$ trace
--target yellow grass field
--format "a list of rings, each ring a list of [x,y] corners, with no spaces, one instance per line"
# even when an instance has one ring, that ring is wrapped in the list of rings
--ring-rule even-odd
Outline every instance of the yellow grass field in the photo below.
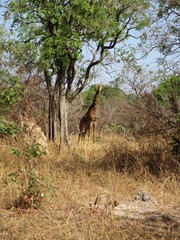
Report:
[[[0,237],[1,240],[37,239],[52,240],[56,239],[71,240],[119,240],[123,239],[134,240],[151,240],[159,239],[176,240],[180,239],[180,221],[179,217],[180,209],[180,201],[179,166],[168,151],[165,151],[165,143],[160,138],[135,140],[136,139],[128,139],[115,135],[103,136],[94,144],[90,142],[81,143],[77,146],[77,136],[73,136],[70,153],[65,147],[58,153],[58,145],[49,145],[48,155],[35,160],[33,166],[39,179],[43,179],[44,198],[42,200],[41,206],[37,209],[26,209],[16,208],[14,204],[20,194],[22,181],[27,181],[23,176],[21,181],[21,175],[26,176],[26,165],[23,159],[10,153],[11,147],[17,147],[21,148],[21,143],[13,141],[9,144],[1,141],[0,146]],[[92,207],[97,196],[104,194],[111,194],[113,200],[119,203],[122,201],[132,201],[139,189],[143,189],[151,194],[162,208],[164,212],[155,217],[142,219],[129,219],[125,217],[117,217],[101,209]],[[16,174],[20,182],[13,181],[12,174]]]

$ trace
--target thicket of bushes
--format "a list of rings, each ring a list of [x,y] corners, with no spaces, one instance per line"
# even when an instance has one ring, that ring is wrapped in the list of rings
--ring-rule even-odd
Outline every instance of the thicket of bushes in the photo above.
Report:
[[[117,85],[104,85],[99,98],[99,104],[97,113],[98,117],[97,131],[100,132],[96,135],[99,137],[103,133],[113,133],[122,134],[127,137],[131,134],[137,138],[143,135],[147,137],[160,134],[167,140],[172,148],[172,152],[179,157],[180,149],[180,75],[179,75],[164,79],[155,89],[153,89],[149,92],[143,92],[138,96],[131,94],[127,94],[120,89]],[[9,84],[2,84],[0,98],[1,106],[0,111],[1,117],[0,134],[15,133],[19,132],[18,124],[20,124],[19,116],[25,114],[27,118],[33,117],[47,135],[48,109],[48,105],[46,96],[46,92],[42,85],[40,80],[36,77],[32,81],[25,85],[12,78],[9,79]],[[69,133],[78,132],[79,122],[81,117],[87,110],[93,99],[95,93],[97,89],[97,85],[93,85],[83,93],[71,104],[68,118],[69,120]],[[23,88],[23,92],[19,90]]]

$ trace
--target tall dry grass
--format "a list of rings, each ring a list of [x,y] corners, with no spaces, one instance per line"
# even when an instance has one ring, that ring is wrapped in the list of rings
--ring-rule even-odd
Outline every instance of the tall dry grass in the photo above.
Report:
[[[14,207],[14,202],[20,194],[18,183],[9,181],[8,175],[14,171],[18,174],[25,168],[25,164],[16,156],[10,154],[9,152],[12,146],[0,144],[0,187],[1,191],[0,200],[0,239],[56,239],[73,240],[122,239],[170,239],[174,240],[180,238],[180,234],[178,222],[165,215],[151,223],[145,221],[116,218],[99,209],[95,209],[91,207],[98,194],[111,193],[114,199],[119,202],[133,199],[137,191],[142,188],[151,193],[164,208],[165,212],[168,207],[180,210],[180,196],[179,173],[180,167],[177,160],[168,150],[163,140],[155,138],[138,141],[132,138],[128,140],[122,137],[114,135],[110,136],[105,136],[94,144],[92,142],[88,142],[77,144],[77,137],[72,138],[71,153],[66,148],[62,148],[60,154],[58,151],[58,145],[49,145],[49,154],[39,160],[34,165],[37,174],[44,177],[48,188],[40,209],[36,210],[21,210]],[[17,147],[21,147],[23,143],[12,143]],[[168,221],[168,224],[163,224]]]

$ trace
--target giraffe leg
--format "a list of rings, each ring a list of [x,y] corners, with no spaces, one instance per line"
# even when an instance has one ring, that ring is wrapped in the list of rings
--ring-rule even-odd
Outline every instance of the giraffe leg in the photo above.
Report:
[[[96,129],[96,125],[97,124],[93,123],[93,143],[95,143],[95,137]]]
[[[90,140],[91,132],[91,123],[88,130],[88,142]]]
[[[85,141],[86,131],[86,129],[82,134],[82,140]]]
[[[83,131],[81,124],[81,123],[80,121],[79,132],[78,143],[79,143],[81,139],[82,141],[82,129]]]
[[[79,143],[80,142],[81,134],[82,133],[79,133],[78,142]]]

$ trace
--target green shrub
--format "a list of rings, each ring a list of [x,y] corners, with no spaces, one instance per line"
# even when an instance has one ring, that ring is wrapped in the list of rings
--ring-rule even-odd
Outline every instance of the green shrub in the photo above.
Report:
[[[8,116],[9,112],[13,109],[12,108],[16,106],[16,104],[22,100],[22,87],[23,87],[20,83],[18,77],[14,77],[7,74],[9,73],[4,73],[3,75],[1,71],[0,74],[1,78],[2,77],[0,80],[1,85],[0,86],[0,112],[1,116]]]
[[[171,139],[172,151],[176,156],[180,155],[180,104],[180,74],[176,75],[178,76],[173,76],[169,78],[164,80],[158,87],[155,91],[155,95],[159,105],[164,107],[166,112],[166,121],[169,125],[169,127],[173,130],[170,134]]]
[[[14,154],[19,157],[24,161],[28,163],[29,164],[25,164],[26,168],[26,171],[22,174],[25,174],[23,178],[18,175],[20,174],[13,173],[9,174],[9,179],[14,182],[16,182],[19,186],[20,184],[21,192],[20,196],[15,202],[15,207],[25,208],[25,209],[29,208],[33,208],[37,209],[40,205],[44,196],[44,191],[45,185],[43,182],[43,177],[38,176],[33,166],[33,160],[34,162],[36,158],[42,157],[41,156],[46,154],[46,150],[41,150],[41,145],[37,143],[35,143],[27,145],[25,150],[21,152],[20,149],[12,148],[10,152],[10,153]],[[27,179],[27,181],[23,180]]]
[[[4,137],[2,136],[7,135],[17,134],[21,132],[21,129],[15,122],[11,121],[10,122],[6,120],[0,120],[0,137]]]
[[[105,124],[105,126],[104,127],[107,132],[111,132],[114,133],[119,131],[120,130],[120,126],[114,123],[110,123],[112,124]]]

